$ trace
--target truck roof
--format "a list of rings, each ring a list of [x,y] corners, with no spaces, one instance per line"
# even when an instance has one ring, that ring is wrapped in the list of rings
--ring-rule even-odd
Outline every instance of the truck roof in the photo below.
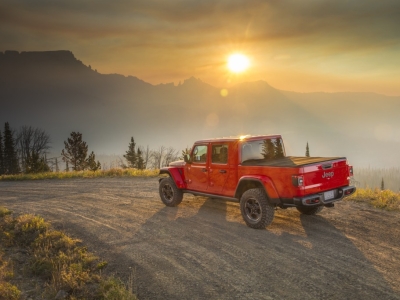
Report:
[[[244,141],[248,141],[264,139],[273,138],[281,138],[281,135],[275,134],[271,134],[269,135],[250,135],[234,136],[218,138],[205,139],[196,141],[195,144],[198,143],[221,142],[225,142]]]

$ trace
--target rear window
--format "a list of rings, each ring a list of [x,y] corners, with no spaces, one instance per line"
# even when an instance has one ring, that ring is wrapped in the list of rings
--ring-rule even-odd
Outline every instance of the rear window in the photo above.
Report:
[[[285,157],[285,152],[282,139],[278,138],[273,139],[269,139],[253,141],[246,142],[242,144],[241,149],[241,163],[248,161],[257,160],[269,160],[281,158]]]

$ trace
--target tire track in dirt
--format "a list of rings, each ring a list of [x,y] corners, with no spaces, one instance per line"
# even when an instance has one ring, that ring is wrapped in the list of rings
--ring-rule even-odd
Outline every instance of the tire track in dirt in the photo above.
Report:
[[[135,279],[134,288],[142,299],[400,299],[400,214],[380,211],[359,204],[344,202],[339,204],[333,209],[326,209],[318,216],[305,216],[292,209],[277,211],[272,225],[265,230],[250,229],[243,223],[237,203],[186,195],[180,206],[175,208],[166,207],[159,201],[157,180],[153,178],[108,178],[104,179],[84,179],[13,182],[0,182],[0,204],[19,213],[33,213],[41,215],[53,223],[56,228],[65,230],[73,236],[83,240],[90,250],[106,259],[109,263],[108,272],[116,274],[126,279],[133,272]]]

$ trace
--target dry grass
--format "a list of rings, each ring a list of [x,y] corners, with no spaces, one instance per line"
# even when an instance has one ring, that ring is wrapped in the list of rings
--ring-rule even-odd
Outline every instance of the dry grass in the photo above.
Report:
[[[7,181],[32,180],[57,179],[82,178],[88,178],[121,177],[155,177],[159,175],[159,170],[152,170],[148,169],[142,170],[128,168],[126,169],[116,169],[92,171],[81,171],[73,172],[75,171],[67,172],[51,172],[32,174],[5,175],[0,176],[0,180]]]
[[[0,221],[0,245],[6,250],[10,257],[17,255],[21,265],[21,253],[25,253],[22,264],[28,266],[18,275],[22,274],[27,277],[23,281],[28,282],[37,277],[40,287],[36,286],[33,298],[53,299],[60,291],[66,295],[66,299],[137,299],[118,278],[111,277],[105,278],[101,273],[102,269],[107,266],[106,262],[101,260],[88,251],[86,247],[80,246],[80,241],[72,238],[59,231],[52,230],[50,224],[40,217],[32,215],[22,215],[14,218],[7,209],[0,207],[0,212],[3,212]],[[0,254],[0,299],[19,299],[22,290],[18,284],[13,283],[12,261],[6,259]]]
[[[372,189],[368,188],[366,189],[362,189],[358,188],[356,192],[351,196],[344,200],[359,202],[367,203],[374,207],[392,211],[400,211],[400,193],[396,193],[390,190],[384,190],[382,191],[378,189]]]
[[[400,191],[400,168],[392,168],[355,168],[354,171],[355,173],[354,178],[357,183],[357,186],[361,187],[365,189],[372,188],[372,189],[381,187],[381,182],[383,178],[384,184],[385,189],[388,189],[394,191]]]

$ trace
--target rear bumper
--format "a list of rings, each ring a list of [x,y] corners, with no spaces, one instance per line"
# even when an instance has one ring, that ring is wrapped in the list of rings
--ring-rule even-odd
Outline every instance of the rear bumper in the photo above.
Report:
[[[342,200],[343,198],[351,195],[356,191],[356,187],[352,186],[343,187],[331,190],[316,194],[310,195],[304,197],[298,198],[293,198],[293,202],[295,206],[311,206],[328,205],[334,202]],[[333,195],[333,198],[325,198],[330,195],[328,194]]]

